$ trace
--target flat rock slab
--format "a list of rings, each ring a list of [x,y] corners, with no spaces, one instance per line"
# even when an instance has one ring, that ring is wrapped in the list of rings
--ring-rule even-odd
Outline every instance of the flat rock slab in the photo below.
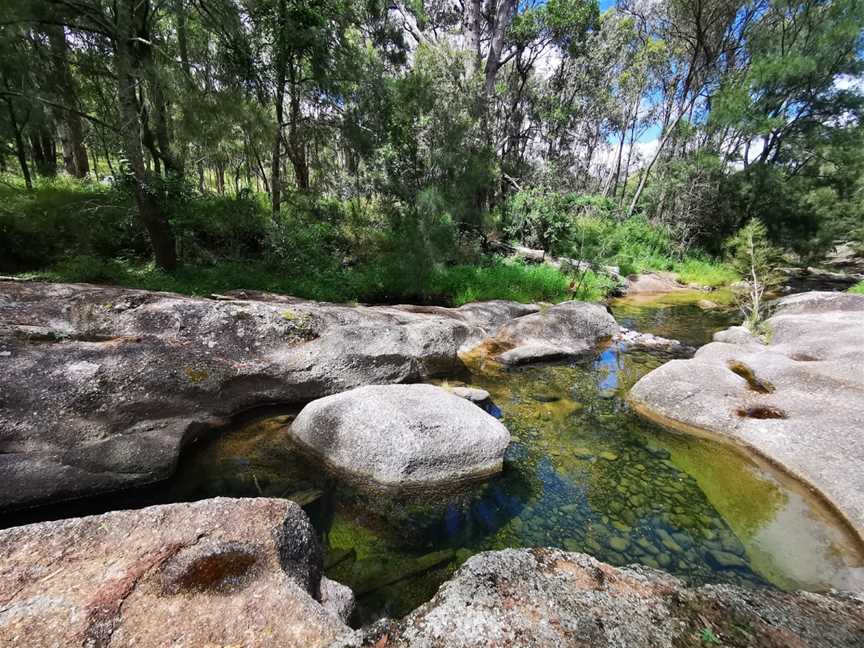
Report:
[[[717,645],[756,648],[804,647],[845,648],[864,645],[864,599],[712,585],[690,590],[681,581],[661,572],[639,567],[615,568],[585,555],[553,549],[524,549],[483,553],[470,558],[430,601],[399,621],[383,621],[335,641],[330,648],[386,647],[391,648],[556,648],[565,647],[620,648],[631,647],[671,648],[711,645],[702,641],[705,636],[717,637]]]
[[[342,587],[321,579],[321,557],[314,531],[300,507],[284,500],[218,498],[190,504],[176,504],[24,526],[0,532],[0,646],[133,646],[140,648],[171,646],[284,646],[308,648],[325,645],[348,630],[340,618],[351,594]],[[318,602],[322,595],[331,602],[333,612]]]
[[[753,450],[817,489],[843,513],[860,535],[864,535],[864,349],[864,296],[845,293],[811,292],[780,299],[774,315],[767,322],[771,343],[765,344],[738,327],[716,334],[715,341],[699,349],[691,360],[673,360],[643,377],[631,390],[629,399],[642,414],[679,429],[718,436]]]
[[[500,422],[473,403],[442,388],[426,384],[366,386],[313,401],[304,407],[291,426],[291,434],[301,445],[320,457],[331,467],[348,476],[361,487],[421,487],[486,476],[501,471],[504,452],[510,441],[509,432]]]

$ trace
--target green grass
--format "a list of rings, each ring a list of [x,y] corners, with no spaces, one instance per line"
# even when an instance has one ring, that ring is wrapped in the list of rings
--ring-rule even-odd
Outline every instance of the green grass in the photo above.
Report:
[[[673,269],[678,275],[680,280],[686,284],[696,284],[702,286],[718,287],[728,285],[736,281],[741,277],[728,264],[696,258],[688,258],[683,261],[674,264]]]
[[[862,281],[857,284],[848,290],[852,293],[863,294],[864,294],[864,281]]]
[[[245,261],[222,261],[213,265],[185,265],[170,274],[156,269],[152,264],[125,259],[105,260],[90,256],[76,256],[43,271],[22,273],[21,277],[36,280],[99,283],[201,296],[238,289],[267,291],[322,301],[351,302],[387,302],[406,301],[458,305],[479,300],[504,299],[525,302],[558,302],[570,299],[598,300],[607,292],[606,280],[591,273],[587,274],[578,292],[574,292],[574,278],[548,266],[534,266],[496,261],[485,265],[438,266],[419,284],[404,281],[404,271],[380,265],[292,276],[264,264]]]

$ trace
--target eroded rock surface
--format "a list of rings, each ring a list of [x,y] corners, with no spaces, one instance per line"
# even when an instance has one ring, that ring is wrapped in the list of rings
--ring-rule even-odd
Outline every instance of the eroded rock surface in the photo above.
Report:
[[[389,648],[499,648],[628,647],[674,648],[708,645],[702,639],[716,638],[715,646],[845,648],[864,645],[864,598],[747,589],[730,586],[708,586],[689,590],[680,580],[658,571],[638,567],[616,568],[585,555],[553,549],[525,549],[483,553],[470,558],[430,601],[399,622],[385,621],[337,640],[330,648],[384,647]]]
[[[303,446],[324,459],[326,463],[351,477],[361,486],[407,487],[428,486],[489,475],[501,470],[504,452],[510,440],[509,432],[500,422],[469,401],[439,387],[425,384],[366,386],[316,400],[305,406],[291,426],[292,435]]]
[[[540,306],[495,301],[450,308],[409,306],[371,307],[317,303],[269,293],[239,292],[212,299],[93,285],[0,281],[0,483],[0,510],[26,507],[159,481],[171,475],[182,447],[239,411],[264,404],[305,402],[363,385],[418,382],[459,372],[463,367],[458,355],[523,318],[539,316]],[[556,343],[587,349],[598,340],[595,329],[576,325],[556,332]],[[559,308],[579,310],[579,304],[548,309],[555,320]],[[609,317],[603,331],[615,323]]]
[[[864,296],[845,293],[811,292],[780,299],[775,313],[767,322],[770,342],[765,344],[739,327],[715,335],[715,341],[699,349],[691,360],[673,360],[643,377],[631,390],[630,399],[640,412],[685,431],[705,431],[747,446],[804,480],[830,499],[850,521],[860,535],[864,535],[864,347]]]
[[[160,647],[165,646],[284,646],[307,648],[325,645],[348,629],[342,620],[349,597],[340,586],[321,578],[321,556],[312,527],[299,506],[285,500],[217,498],[190,504],[176,504],[24,526],[0,532],[0,645],[37,647],[62,646]],[[323,595],[335,611],[331,611],[318,602]]]

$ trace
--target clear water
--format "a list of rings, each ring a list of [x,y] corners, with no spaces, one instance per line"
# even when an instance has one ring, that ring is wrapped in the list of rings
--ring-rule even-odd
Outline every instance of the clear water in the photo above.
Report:
[[[471,372],[459,379],[490,391],[493,408],[514,436],[501,475],[474,486],[422,496],[363,497],[321,471],[294,448],[289,431],[293,413],[271,414],[239,422],[217,437],[185,453],[175,479],[145,495],[129,494],[124,505],[143,505],[161,501],[186,501],[219,495],[288,497],[303,503],[323,541],[327,576],[351,586],[358,595],[357,625],[382,616],[399,617],[426,601],[463,561],[478,551],[511,547],[553,546],[588,553],[615,565],[638,563],[663,569],[694,583],[720,582],[807,589],[864,587],[861,548],[839,522],[797,487],[722,445],[666,431],[633,415],[625,400],[626,392],[636,380],[668,358],[613,345],[588,362],[505,371],[493,364],[472,363]],[[732,310],[704,311],[678,295],[671,303],[619,302],[612,307],[623,325],[700,344],[739,318]],[[114,496],[113,508],[123,507]]]

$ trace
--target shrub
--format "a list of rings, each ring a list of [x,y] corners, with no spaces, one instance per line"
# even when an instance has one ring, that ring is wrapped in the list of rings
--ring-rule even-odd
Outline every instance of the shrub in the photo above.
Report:
[[[746,287],[738,292],[739,304],[745,316],[745,325],[753,331],[758,332],[764,318],[764,293],[779,281],[775,272],[776,263],[779,255],[769,242],[767,228],[759,219],[753,219],[732,237],[726,243],[731,265],[743,278]]]
[[[147,253],[148,245],[145,236],[135,219],[130,201],[121,191],[95,183],[74,181],[59,177],[50,181],[41,179],[37,182],[35,191],[27,192],[21,187],[6,183],[0,184],[0,270],[16,272],[47,266],[67,257],[82,255],[109,257],[127,254]]]
[[[185,262],[213,262],[220,258],[244,258],[261,256],[264,251],[270,217],[268,210],[260,199],[247,193],[242,193],[238,196],[223,196],[205,194],[172,207],[172,221],[177,239],[179,256]]]

